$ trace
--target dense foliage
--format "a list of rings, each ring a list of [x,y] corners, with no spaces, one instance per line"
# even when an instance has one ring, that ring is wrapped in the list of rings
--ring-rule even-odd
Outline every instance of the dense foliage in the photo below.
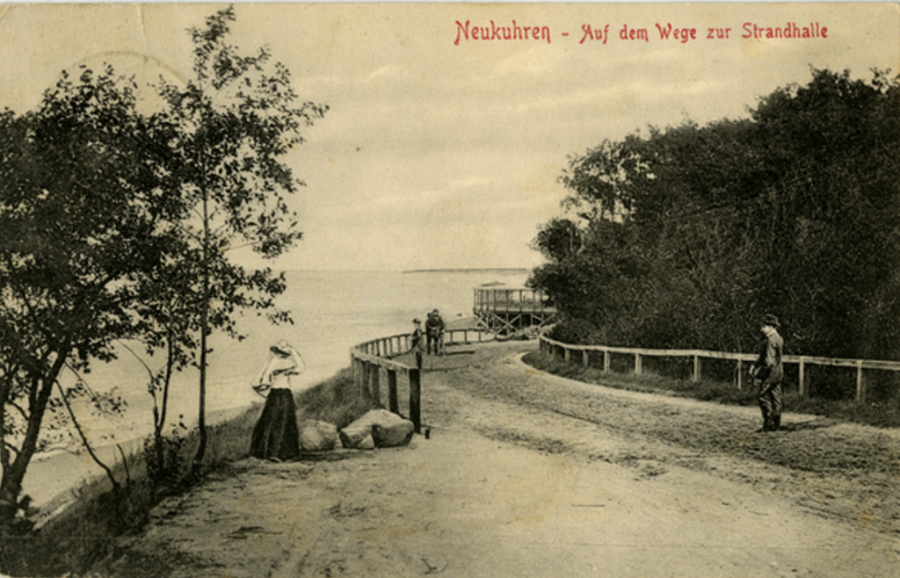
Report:
[[[63,391],[59,381],[62,371],[86,372],[92,359],[109,360],[115,356],[114,342],[140,331],[141,322],[135,315],[135,304],[141,292],[141,276],[160,262],[172,237],[172,228],[165,224],[178,218],[182,207],[168,185],[164,148],[169,136],[164,126],[137,113],[133,84],[120,83],[109,69],[97,74],[85,69],[74,81],[65,74],[55,87],[45,93],[40,109],[22,116],[4,112],[0,156],[0,387],[0,532],[10,525],[23,506],[18,495],[29,461],[41,445],[46,411],[81,394],[97,404],[102,400],[83,383]]]
[[[763,313],[772,312],[782,320],[787,353],[856,358],[900,359],[900,105],[897,80],[876,70],[871,81],[853,80],[848,73],[813,70],[810,84],[784,87],[761,99],[746,120],[724,120],[701,127],[693,123],[631,135],[618,142],[606,142],[572,159],[560,182],[571,192],[565,202],[572,219],[556,219],[545,225],[533,244],[549,261],[534,271],[529,285],[545,290],[565,316],[556,336],[570,341],[656,348],[699,348],[728,351],[754,351],[757,323]],[[559,240],[578,241],[575,248]]]

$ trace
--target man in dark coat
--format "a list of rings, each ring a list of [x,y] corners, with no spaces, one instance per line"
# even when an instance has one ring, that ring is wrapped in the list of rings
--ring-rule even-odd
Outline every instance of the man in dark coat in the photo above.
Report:
[[[759,403],[763,419],[762,432],[776,431],[780,428],[783,403],[783,392],[782,388],[783,372],[783,340],[778,331],[780,325],[776,316],[767,313],[760,322],[760,330],[764,337],[759,357],[751,367],[750,372],[754,379],[758,389]]]
[[[433,350],[434,354],[443,353],[443,333],[445,328],[445,324],[437,309],[435,309],[428,314],[425,326],[427,341],[427,353],[431,354]]]

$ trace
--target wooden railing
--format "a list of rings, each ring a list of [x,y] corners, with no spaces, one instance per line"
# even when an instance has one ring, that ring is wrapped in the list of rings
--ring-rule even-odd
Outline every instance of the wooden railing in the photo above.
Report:
[[[353,346],[350,350],[352,371],[355,383],[361,390],[367,391],[377,403],[381,405],[381,377],[382,371],[386,375],[389,411],[400,414],[397,381],[398,373],[407,377],[409,385],[409,399],[408,403],[409,419],[413,422],[416,433],[421,433],[421,372],[418,368],[397,361],[391,358],[410,352],[412,334],[399,334],[369,341]],[[480,329],[457,329],[444,331],[444,346],[486,342],[495,339],[493,334]]]
[[[475,343],[481,343],[487,341],[491,341],[495,339],[495,334],[483,329],[458,329],[454,330],[444,330],[444,345],[455,345]]]
[[[410,334],[402,334],[377,339],[359,344],[350,348],[352,374],[355,384],[361,389],[368,392],[378,405],[381,405],[380,379],[382,368],[386,374],[388,393],[388,410],[400,415],[397,382],[397,373],[407,375],[409,386],[409,399],[408,403],[409,419],[413,422],[416,433],[421,433],[421,371],[417,368],[390,359],[390,357],[403,354],[409,350]]]
[[[589,352],[602,352],[604,357],[603,371],[610,371],[610,353],[634,355],[634,374],[642,374],[642,361],[644,357],[680,357],[693,358],[692,382],[701,379],[702,359],[715,359],[732,360],[737,363],[738,388],[742,388],[744,369],[744,362],[753,362],[759,357],[755,354],[720,352],[701,350],[678,350],[631,348],[594,345],[577,345],[562,343],[541,335],[539,339],[541,350],[556,355],[561,350],[564,361],[569,362],[573,351],[581,354],[581,362],[586,368],[589,364]],[[800,396],[807,396],[809,391],[806,376],[806,366],[813,365],[852,368],[856,368],[856,399],[862,401],[866,398],[863,377],[863,370],[870,369],[900,371],[900,362],[787,355],[783,357],[783,364],[799,364],[798,380]]]

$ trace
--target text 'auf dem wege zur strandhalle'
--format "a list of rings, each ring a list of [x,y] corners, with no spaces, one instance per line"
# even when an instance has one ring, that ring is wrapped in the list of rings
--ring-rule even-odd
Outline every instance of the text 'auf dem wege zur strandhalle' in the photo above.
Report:
[[[628,24],[617,27],[618,39],[626,41],[641,41],[650,42],[651,38],[666,41],[685,43],[696,40],[761,39],[827,39],[829,29],[818,22],[802,23],[790,22],[777,26],[765,26],[752,22],[745,22],[737,29],[726,27],[705,28],[677,27],[669,23],[664,24],[657,23],[651,28],[634,27]],[[502,41],[533,40],[551,43],[551,32],[549,26],[537,25],[520,25],[513,19],[509,25],[498,25],[492,20],[483,25],[473,24],[467,19],[464,24],[457,19],[455,45],[459,45],[461,41],[479,40],[484,41]],[[566,31],[560,33],[560,38],[580,38],[579,44],[592,41],[606,44],[610,37],[610,23],[597,27],[587,24],[582,24],[579,32],[572,34]]]

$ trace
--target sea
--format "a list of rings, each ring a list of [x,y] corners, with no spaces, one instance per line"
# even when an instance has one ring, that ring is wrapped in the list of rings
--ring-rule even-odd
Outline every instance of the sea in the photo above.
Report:
[[[248,314],[238,319],[238,329],[245,339],[235,340],[221,334],[211,335],[207,380],[207,408],[210,415],[233,415],[234,411],[263,401],[250,386],[269,359],[269,347],[284,338],[302,354],[307,370],[291,379],[291,387],[297,391],[316,385],[349,365],[350,346],[375,338],[412,332],[412,318],[423,318],[429,310],[438,309],[446,323],[473,316],[474,288],[487,284],[523,287],[529,273],[527,269],[477,269],[400,272],[380,271],[285,271],[287,289],[276,301],[277,307],[291,312],[294,324],[273,325],[264,317]],[[157,371],[164,366],[164,355],[147,356],[139,342],[126,342],[117,347],[118,358],[110,363],[94,362],[91,372],[81,376],[93,391],[114,394],[125,402],[124,411],[117,414],[98,413],[87,403],[76,404],[75,411],[90,440],[99,445],[114,444],[144,436],[152,431],[152,398],[148,391],[149,371]],[[169,401],[169,424],[181,418],[189,428],[197,421],[199,373],[195,367],[173,375]],[[67,375],[63,379],[74,383],[75,375]]]

